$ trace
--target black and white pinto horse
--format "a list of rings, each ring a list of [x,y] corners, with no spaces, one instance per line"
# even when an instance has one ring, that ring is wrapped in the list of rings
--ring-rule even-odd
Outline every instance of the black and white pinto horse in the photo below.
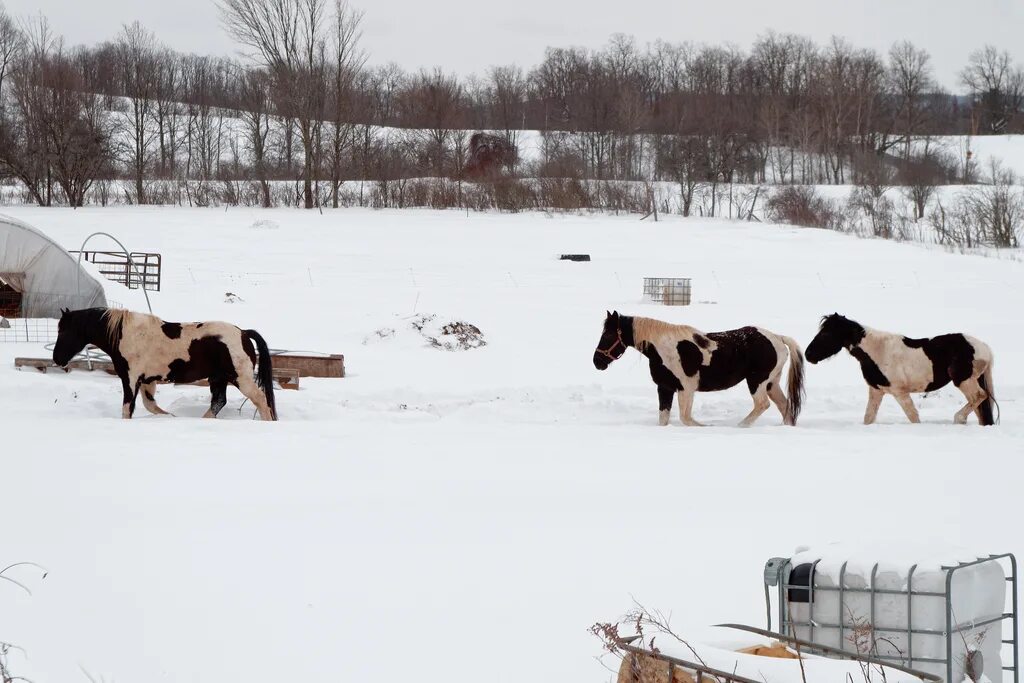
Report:
[[[812,364],[832,357],[844,348],[860,363],[863,376],[869,387],[869,397],[863,423],[871,424],[875,421],[880,404],[885,394],[893,395],[912,424],[920,422],[919,414],[909,394],[935,391],[952,381],[967,399],[967,404],[954,415],[955,423],[965,424],[970,413],[975,412],[981,425],[994,425],[993,405],[995,401],[992,376],[993,356],[991,349],[979,340],[961,333],[947,334],[931,338],[913,339],[897,334],[871,329],[836,313],[823,317],[818,333],[806,349],[806,357]]]
[[[152,414],[168,414],[155,403],[156,383],[188,383],[208,379],[212,396],[210,408],[203,417],[215,418],[226,403],[227,385],[233,385],[257,407],[262,420],[277,420],[273,387],[272,360],[266,341],[255,330],[244,330],[224,322],[178,323],[166,322],[154,316],[120,309],[93,308],[75,311],[63,310],[53,354],[53,361],[63,368],[90,343],[109,355],[123,388],[122,418],[130,419],[134,412],[136,400],[141,392],[145,408]]]
[[[754,402],[754,408],[739,425],[750,426],[773,402],[782,415],[784,424],[795,425],[800,412],[803,396],[803,357],[795,340],[752,326],[721,332],[703,333],[690,326],[672,324],[649,318],[625,316],[611,311],[605,319],[603,332],[593,358],[597,370],[604,370],[632,346],[649,359],[651,376],[658,388],[660,425],[667,425],[674,395],[678,395],[681,422],[688,426],[702,426],[691,417],[694,393],[728,389],[745,380]],[[786,396],[779,383],[787,358],[790,362]]]

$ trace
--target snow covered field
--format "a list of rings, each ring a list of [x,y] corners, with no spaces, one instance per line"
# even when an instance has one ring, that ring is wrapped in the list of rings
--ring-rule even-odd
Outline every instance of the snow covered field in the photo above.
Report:
[[[0,582],[0,637],[27,650],[11,654],[11,670],[40,683],[93,679],[108,681],[459,681],[603,681],[612,677],[596,659],[601,645],[585,631],[593,621],[614,619],[638,601],[669,613],[678,631],[724,621],[763,624],[762,562],[802,544],[870,538],[970,545],[986,552],[1024,552],[1020,499],[1024,469],[1024,323],[1020,311],[1024,264],[798,228],[674,218],[655,224],[632,217],[467,214],[456,212],[316,212],[133,208],[67,210],[5,208],[74,250],[94,230],[112,231],[134,250],[163,253],[165,291],[152,294],[155,313],[168,320],[223,319],[260,330],[274,348],[345,353],[348,379],[303,381],[301,392],[278,391],[279,423],[256,422],[233,389],[220,421],[200,420],[210,396],[199,387],[161,388],[157,401],[179,417],[121,421],[118,383],[98,374],[16,372],[14,355],[43,355],[39,346],[0,344],[0,512],[5,520],[0,563],[34,560],[50,571],[11,570],[34,594]],[[774,409],[747,431],[734,426],[751,408],[745,389],[697,396],[695,414],[708,428],[658,427],[656,393],[642,358],[633,351],[602,374],[590,363],[606,308],[688,323],[708,331],[755,323],[808,344],[822,314],[838,311],[871,326],[921,336],[963,330],[992,345],[1002,424],[991,429],[951,424],[962,397],[951,386],[917,401],[924,424],[910,426],[893,400],[885,399],[877,426],[860,425],[867,393],[855,361],[846,355],[807,369],[807,405],[798,428],[785,428]],[[411,327],[414,313],[468,321],[483,330],[488,346],[460,353],[431,349]],[[692,276],[695,306],[669,309],[640,303],[643,276]],[[562,253],[591,253],[592,263],[559,262]]]

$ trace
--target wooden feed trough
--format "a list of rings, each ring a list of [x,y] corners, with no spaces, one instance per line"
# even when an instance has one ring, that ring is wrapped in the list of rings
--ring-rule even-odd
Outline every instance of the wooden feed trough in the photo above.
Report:
[[[342,378],[345,376],[344,355],[334,354],[324,356],[291,354],[283,353],[272,357],[274,362],[273,375],[274,379],[282,389],[299,390],[300,378],[307,377]],[[65,370],[103,371],[111,375],[116,375],[112,362],[106,359],[98,360],[75,359],[70,362]],[[15,368],[32,368],[44,373],[53,368],[60,368],[50,359],[28,358],[15,358]],[[208,386],[208,382],[204,380],[192,384],[196,386]]]

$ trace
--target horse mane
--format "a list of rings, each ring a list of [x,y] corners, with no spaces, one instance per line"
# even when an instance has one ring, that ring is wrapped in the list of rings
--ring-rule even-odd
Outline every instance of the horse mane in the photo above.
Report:
[[[105,330],[111,344],[115,349],[119,346],[123,333],[124,324],[133,317],[141,317],[156,318],[145,314],[135,313],[126,309],[107,308],[101,316],[105,324]]]
[[[642,352],[646,346],[655,342],[658,338],[668,335],[678,336],[687,334],[692,335],[697,329],[686,325],[679,325],[655,319],[642,317],[633,317],[633,328],[634,346]]]
[[[832,321],[837,324],[850,324],[853,326],[858,326],[863,328],[864,326],[857,321],[851,319],[837,313],[827,314],[822,316],[819,323],[819,328],[823,327],[827,322]]]

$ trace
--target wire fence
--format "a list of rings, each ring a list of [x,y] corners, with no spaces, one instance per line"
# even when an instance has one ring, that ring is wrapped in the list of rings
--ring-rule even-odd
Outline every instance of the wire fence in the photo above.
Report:
[[[0,322],[0,343],[38,343],[47,344],[56,341],[58,320],[44,318],[20,318],[14,319],[2,318]]]
[[[83,302],[89,303],[85,298],[73,295],[57,295],[35,293],[19,298],[18,305],[0,312],[0,343],[34,343],[49,344],[56,341],[58,330],[58,319],[54,317],[39,317],[30,313],[28,318],[20,316],[30,311],[29,306],[41,307],[48,311],[59,311],[64,308],[75,310],[85,307]],[[122,304],[109,300],[106,305],[110,308],[123,308]]]

